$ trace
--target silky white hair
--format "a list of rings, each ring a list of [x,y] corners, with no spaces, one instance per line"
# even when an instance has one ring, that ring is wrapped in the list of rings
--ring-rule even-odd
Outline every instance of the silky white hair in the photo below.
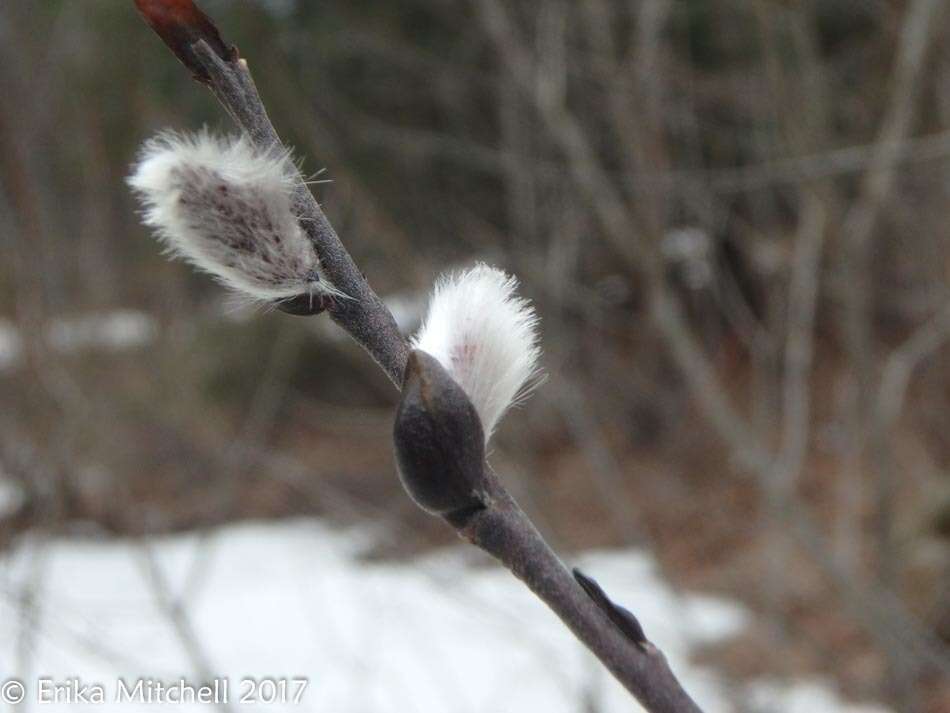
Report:
[[[218,279],[223,284],[258,301],[273,302],[302,295],[322,293],[339,294],[321,272],[318,256],[293,211],[293,192],[301,177],[288,152],[258,150],[245,137],[218,137],[206,132],[189,135],[169,132],[147,142],[128,181],[144,206],[144,223],[154,229],[171,254],[179,256]]]
[[[435,357],[460,385],[469,397],[480,417],[487,442],[504,413],[513,405],[523,400],[540,381],[538,364],[541,353],[538,332],[539,319],[528,301],[516,295],[518,280],[498,269],[480,263],[468,270],[444,275],[436,283],[422,326],[411,345]]]

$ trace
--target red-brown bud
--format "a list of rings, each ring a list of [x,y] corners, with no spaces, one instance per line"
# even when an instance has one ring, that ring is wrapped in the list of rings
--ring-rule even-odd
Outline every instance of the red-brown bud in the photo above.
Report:
[[[152,28],[185,66],[193,73],[196,79],[205,83],[210,82],[210,77],[194,50],[194,45],[203,39],[223,60],[234,61],[237,57],[237,50],[222,39],[217,28],[207,15],[202,12],[192,0],[135,0],[137,8]]]

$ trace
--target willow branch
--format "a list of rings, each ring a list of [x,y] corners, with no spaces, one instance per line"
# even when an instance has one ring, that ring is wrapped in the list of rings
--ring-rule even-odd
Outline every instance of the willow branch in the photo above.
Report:
[[[332,284],[350,298],[333,300],[327,310],[333,320],[353,337],[370,354],[397,385],[401,383],[409,350],[391,314],[364,278],[310,191],[301,179],[295,193],[295,207],[303,229],[312,241],[319,256],[322,268]],[[194,44],[194,53],[207,73],[209,87],[235,122],[259,148],[266,149],[282,145],[268,116],[246,62],[242,58],[224,59],[203,39]]]
[[[486,485],[477,504],[460,512],[447,513],[444,518],[461,536],[498,559],[551,608],[580,641],[586,645],[645,708],[653,713],[699,713],[700,709],[683,690],[660,651],[645,638],[634,616],[611,602],[589,578],[569,572],[480,457],[476,466],[468,462],[468,469],[485,478]],[[266,150],[283,147],[261,99],[246,62],[239,57],[236,50],[223,43],[210,21],[188,0],[137,0],[140,9],[161,37],[198,80],[207,85],[238,126],[256,146]],[[300,181],[293,200],[301,224],[315,247],[327,278],[349,299],[335,299],[326,306],[329,316],[372,355],[398,388],[402,388],[410,351],[390,312],[367,283],[304,182]],[[187,26],[184,30],[174,24],[183,18]]]
[[[499,485],[492,507],[477,513],[458,530],[463,537],[498,559],[552,609],[571,631],[638,700],[648,711],[678,713],[700,713],[700,709],[684,690],[672,672],[662,652],[646,639],[634,639],[618,626],[610,615],[611,608],[601,609],[574,578],[583,576],[575,572],[574,577],[548,545],[516,503]]]

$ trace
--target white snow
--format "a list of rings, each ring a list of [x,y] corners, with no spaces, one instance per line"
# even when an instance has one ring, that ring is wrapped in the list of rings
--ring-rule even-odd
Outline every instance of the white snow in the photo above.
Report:
[[[52,319],[47,331],[47,339],[53,348],[63,353],[68,353],[95,348],[114,351],[118,351],[145,346],[155,339],[157,329],[153,319],[144,313],[132,310],[117,310],[103,313],[93,313],[76,317]]]
[[[11,515],[19,509],[25,501],[26,496],[21,486],[9,478],[0,465],[0,517]]]
[[[13,368],[17,366],[22,356],[22,340],[16,327],[9,321],[0,319],[0,372]]]
[[[66,317],[54,317],[45,324],[44,333],[48,347],[61,354],[71,354],[91,350],[117,352],[144,347],[153,342],[158,334],[158,327],[155,319],[146,313],[130,309],[118,309],[110,311],[94,312]],[[24,350],[23,337],[18,327],[8,320],[0,319],[0,374],[14,370],[21,365]]]
[[[382,299],[393,316],[400,331],[405,334],[411,333],[419,326],[426,306],[427,295],[423,293],[402,292],[392,294]]]
[[[377,713],[576,712],[590,699],[605,713],[635,710],[628,696],[520,583],[500,568],[471,568],[471,549],[459,547],[405,563],[364,563],[357,559],[364,538],[357,532],[339,532],[313,520],[234,526],[213,532],[208,540],[190,534],[151,542],[150,546],[175,596],[185,590],[186,609],[212,675],[231,679],[232,710]],[[102,684],[108,696],[115,692],[117,677],[199,681],[195,666],[153,596],[142,544],[31,540],[0,561],[0,672],[12,672],[33,688],[38,675]],[[731,637],[744,627],[749,615],[736,604],[706,597],[678,597],[661,579],[652,560],[639,551],[589,553],[577,563],[600,581],[609,594],[637,614],[649,635],[665,652],[688,689],[710,713],[732,711],[730,693],[755,700],[756,710],[822,713],[882,711],[843,704],[828,685],[813,680],[786,685],[763,681],[741,689],[687,660],[694,645]],[[241,677],[308,677],[311,682],[300,705],[238,705],[234,700]],[[21,596],[25,582],[35,583],[34,607],[21,617]],[[106,703],[95,710],[136,710],[129,704]],[[90,706],[62,704],[56,711],[80,710]],[[201,705],[174,705],[175,710],[200,711]]]

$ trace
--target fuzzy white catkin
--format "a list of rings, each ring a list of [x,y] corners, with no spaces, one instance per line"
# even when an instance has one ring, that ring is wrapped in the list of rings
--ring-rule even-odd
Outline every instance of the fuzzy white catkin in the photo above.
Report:
[[[219,137],[203,132],[193,135],[166,133],[146,143],[132,175],[127,179],[144,206],[144,223],[153,228],[172,254],[180,256],[229,287],[256,300],[271,302],[307,294],[338,293],[321,273],[318,256],[293,211],[293,192],[300,175],[287,152],[265,153],[257,149],[245,138]]]
[[[505,411],[524,397],[538,381],[540,353],[537,315],[528,301],[516,295],[518,280],[498,269],[479,263],[475,268],[442,276],[434,288],[422,327],[412,342],[412,346],[434,356],[463,388],[479,414],[487,442]]]

